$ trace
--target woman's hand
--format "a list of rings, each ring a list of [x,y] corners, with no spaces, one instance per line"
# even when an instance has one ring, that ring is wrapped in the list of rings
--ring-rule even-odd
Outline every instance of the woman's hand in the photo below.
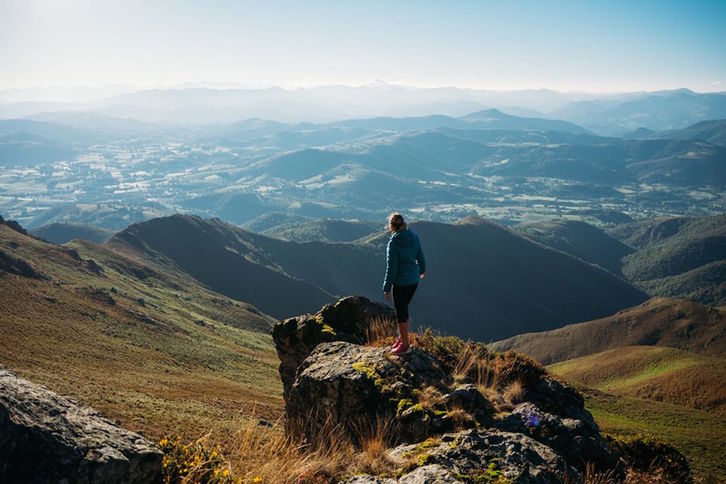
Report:
[[[390,298],[390,293],[388,292],[384,292],[384,296],[385,300],[389,300]]]
[[[420,279],[424,279],[425,277],[425,273],[421,273],[420,275]]]

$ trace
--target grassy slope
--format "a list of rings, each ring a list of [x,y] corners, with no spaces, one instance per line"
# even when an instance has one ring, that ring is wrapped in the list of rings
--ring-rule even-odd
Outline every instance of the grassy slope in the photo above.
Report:
[[[613,434],[624,434],[628,435],[647,434],[670,443],[680,450],[688,459],[694,473],[705,482],[714,483],[723,482],[726,471],[726,424],[722,416],[684,406],[638,398],[612,395],[592,390],[583,389],[587,408],[592,413],[602,432]]]
[[[667,346],[713,356],[726,357],[726,311],[702,305],[693,301],[677,299],[653,298],[645,303],[598,320],[570,325],[551,331],[523,334],[491,344],[492,348],[501,351],[511,349],[528,354],[546,364],[562,361],[619,347],[635,345],[648,345]]]
[[[325,242],[350,242],[380,231],[383,224],[375,224],[371,222],[324,219],[312,220],[314,221],[286,223],[272,227],[261,232],[265,235],[291,241],[302,242],[320,241]]]
[[[561,362],[550,366],[550,370],[570,381],[608,393],[649,399],[687,406],[720,414],[726,416],[726,359],[710,357],[666,347],[640,346],[620,348]]]
[[[272,320],[249,305],[228,299],[206,289],[187,275],[119,254],[89,242],[75,242],[68,246],[57,246],[36,240],[0,226],[0,250],[26,261],[50,280],[33,279],[9,273],[0,274],[0,363],[30,379],[65,395],[71,395],[101,411],[124,426],[156,438],[169,431],[192,439],[210,430],[229,431],[236,425],[237,411],[256,402],[258,414],[272,418],[281,414],[282,402],[276,355],[268,332]],[[104,271],[97,275],[89,266],[88,259],[93,259]]]
[[[648,434],[675,445],[688,459],[695,473],[709,482],[708,477],[726,476],[726,423],[723,418],[726,413],[726,359],[708,357],[665,347],[626,347],[571,360],[549,366],[548,370],[583,389],[587,407],[593,414],[602,431],[613,434]]]

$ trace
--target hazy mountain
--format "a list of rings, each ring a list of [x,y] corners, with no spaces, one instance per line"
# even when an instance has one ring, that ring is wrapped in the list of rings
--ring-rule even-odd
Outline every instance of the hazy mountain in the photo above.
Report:
[[[552,116],[571,121],[595,132],[605,134],[614,134],[623,133],[642,127],[657,131],[682,128],[703,120],[726,118],[726,93],[698,93],[685,89],[646,93],[622,99],[599,101],[577,101],[552,111]]]
[[[523,224],[513,227],[514,230],[537,242],[599,266],[615,274],[621,274],[621,259],[627,255],[633,253],[634,249],[624,244],[593,225],[578,221],[566,220],[551,220],[539,222]]]
[[[363,128],[371,130],[406,131],[439,128],[475,129],[526,130],[551,131],[561,131],[577,133],[588,133],[582,128],[567,121],[538,118],[523,117],[506,114],[496,109],[487,109],[455,118],[443,115],[432,115],[420,117],[380,117],[365,119],[354,119],[337,122],[333,125]]]
[[[643,138],[672,139],[693,140],[698,140],[726,147],[726,120],[722,119],[703,121],[681,129],[653,132],[645,133],[641,132]]]
[[[726,357],[726,310],[702,305],[696,302],[682,299],[654,298],[641,305],[626,309],[615,314],[598,320],[568,325],[551,331],[522,334],[490,344],[492,348],[498,351],[514,350],[528,354],[545,364],[563,361],[612,349],[638,345],[650,345],[671,347],[706,355]]]
[[[58,244],[63,244],[76,239],[81,239],[90,241],[101,244],[108,240],[114,233],[114,231],[86,224],[64,223],[54,223],[48,225],[42,226],[32,230],[31,233],[36,236],[51,242]]]
[[[76,154],[72,147],[62,142],[47,138],[25,133],[14,133],[12,134],[0,134],[0,167],[25,166],[35,166],[40,163],[47,163],[70,159]]]
[[[549,329],[568,323],[606,315],[646,299],[644,294],[606,271],[530,241],[500,226],[477,218],[454,225],[424,222],[414,224],[413,228],[422,239],[429,269],[412,307],[415,324],[438,328],[448,333],[484,340],[535,330]],[[252,303],[271,314],[288,316],[314,310],[337,295],[361,294],[380,301],[383,272],[386,235],[370,238],[364,243],[289,242],[252,233],[216,220],[205,221],[196,217],[174,216],[134,225],[113,237],[109,243],[112,247],[129,246],[143,253],[162,254],[209,286],[226,294]]]

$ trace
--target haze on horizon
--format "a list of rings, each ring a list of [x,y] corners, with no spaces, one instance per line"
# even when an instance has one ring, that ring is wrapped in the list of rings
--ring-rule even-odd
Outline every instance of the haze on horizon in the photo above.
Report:
[[[360,85],[380,78],[392,83],[424,87],[450,86],[497,90],[550,89],[562,91],[615,92],[687,88],[699,91],[723,91],[726,84],[726,29],[726,2],[696,2],[614,1],[596,5],[591,2],[392,2],[375,1],[345,4],[324,0],[305,2],[196,2],[52,0],[0,0],[0,91],[55,86],[105,86],[109,92],[128,90],[131,86],[150,87],[197,85],[241,87],[283,86],[288,88],[333,84]]]

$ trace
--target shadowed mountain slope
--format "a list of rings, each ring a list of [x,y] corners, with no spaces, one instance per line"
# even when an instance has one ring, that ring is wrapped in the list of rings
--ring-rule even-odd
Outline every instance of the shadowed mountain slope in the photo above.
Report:
[[[172,216],[132,225],[114,236],[108,243],[112,248],[124,243],[146,252],[161,254],[199,281],[216,291],[239,300],[248,301],[275,317],[283,317],[309,310],[311,306],[320,306],[332,299],[331,295],[305,281],[296,279],[285,273],[283,267],[276,267],[264,255],[264,249],[241,237],[249,233],[215,219],[207,221],[191,216]]]
[[[233,431],[238,423],[235,419],[241,401],[256,401],[261,414],[272,417],[278,414],[281,402],[276,360],[269,331],[275,320],[263,314],[251,305],[233,300],[210,291],[184,272],[86,241],[77,241],[60,246],[32,238],[0,223],[0,364],[59,393],[74,397],[131,430],[142,431],[147,437],[158,438],[172,430],[189,439],[199,437],[200,429]],[[8,266],[1,263],[5,258],[16,263]]]
[[[427,277],[421,284],[412,306],[414,324],[434,327],[449,333],[482,340],[490,340],[528,331],[550,329],[571,322],[601,317],[645,300],[647,296],[610,273],[567,255],[532,242],[499,225],[479,219],[468,219],[456,224],[422,222],[413,224],[412,229],[420,235],[427,260]],[[332,301],[332,295],[360,294],[380,301],[385,261],[386,233],[356,243],[290,242],[252,233],[216,220],[205,220],[191,216],[173,216],[133,225],[110,240],[110,246],[127,246],[148,254],[162,254],[209,286],[232,297],[252,302],[267,313],[291,316],[291,301],[303,308],[296,313],[313,311],[324,302]]]
[[[286,223],[271,227],[261,232],[265,235],[291,241],[300,242],[322,241],[327,242],[351,242],[380,231],[382,224],[376,224],[372,222],[325,219],[319,219],[306,222],[300,222]]]
[[[694,301],[662,298],[654,298],[641,305],[627,309],[608,317],[593,321],[569,325],[547,332],[523,334],[491,344],[492,348],[501,351],[512,349],[532,356],[545,364],[549,364],[625,346],[642,345],[666,346],[711,356],[726,357],[726,311],[702,305]]]
[[[114,231],[86,224],[66,223],[52,223],[32,230],[31,233],[36,236],[57,244],[63,244],[75,239],[82,239],[101,244],[110,238],[114,233]]]
[[[517,225],[514,230],[541,244],[561,251],[604,268],[615,274],[621,274],[621,259],[625,256],[634,252],[632,248],[615,239],[596,227],[581,221],[565,220],[552,220],[539,222]]]

